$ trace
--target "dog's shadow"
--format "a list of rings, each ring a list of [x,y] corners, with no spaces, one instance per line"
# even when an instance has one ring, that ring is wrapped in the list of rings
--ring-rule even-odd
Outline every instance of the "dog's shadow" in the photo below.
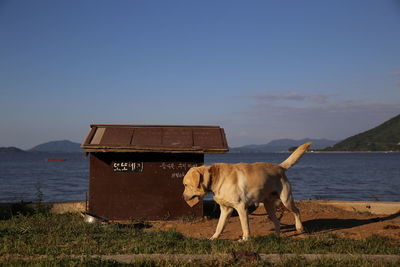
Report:
[[[378,217],[367,219],[342,219],[332,218],[314,219],[306,221],[303,221],[303,225],[306,233],[313,234],[311,233],[326,232],[348,229],[356,227],[373,223],[386,221],[394,219],[400,216],[400,212],[384,217]],[[281,225],[282,232],[288,232],[295,231],[295,225]]]
[[[206,217],[214,219],[219,218],[220,214],[220,208],[218,204],[216,202],[212,201],[203,201],[203,215]],[[248,208],[249,215],[250,214],[258,208],[257,206],[253,205]],[[239,215],[238,214],[236,210],[234,210],[231,215],[231,217],[235,217]]]
[[[343,219],[333,218],[313,219],[302,222],[306,233],[310,234],[322,232],[331,232],[331,231],[348,229],[356,227],[373,223],[386,221],[394,219],[400,217],[400,212],[394,214],[383,217],[378,217],[366,219]],[[220,212],[219,205],[213,201],[209,201],[204,203],[204,215],[211,218],[219,218]],[[286,233],[292,232],[296,232],[295,225],[293,224],[285,224],[281,223],[281,232]],[[258,208],[252,205],[249,209],[249,215]],[[287,212],[280,209],[280,216],[277,217],[281,220],[283,214]],[[269,216],[265,213],[257,214],[252,214],[252,216]],[[237,216],[235,210],[231,216]]]

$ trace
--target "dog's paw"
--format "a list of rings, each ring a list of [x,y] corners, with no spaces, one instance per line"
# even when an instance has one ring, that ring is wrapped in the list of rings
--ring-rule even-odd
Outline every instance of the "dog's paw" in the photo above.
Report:
[[[249,237],[243,237],[239,239],[238,242],[245,242],[249,241]]]

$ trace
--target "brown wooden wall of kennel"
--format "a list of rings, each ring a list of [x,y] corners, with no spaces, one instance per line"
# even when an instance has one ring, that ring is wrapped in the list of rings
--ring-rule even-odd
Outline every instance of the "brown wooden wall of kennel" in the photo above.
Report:
[[[89,195],[89,212],[98,216],[114,220],[139,219],[168,219],[189,216],[199,217],[203,215],[203,204],[190,208],[182,198],[183,187],[182,182],[183,177],[191,167],[204,165],[204,153],[224,153],[228,151],[228,146],[223,128],[215,126],[152,126],[130,125],[91,125],[91,129],[82,145],[84,151],[90,154]]]

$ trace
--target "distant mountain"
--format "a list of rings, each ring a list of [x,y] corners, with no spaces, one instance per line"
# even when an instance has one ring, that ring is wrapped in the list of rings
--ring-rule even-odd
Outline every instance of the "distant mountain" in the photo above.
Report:
[[[299,140],[287,139],[282,139],[274,140],[266,144],[256,145],[248,145],[234,148],[230,148],[230,153],[261,153],[278,152],[287,151],[293,147],[296,147],[302,144],[309,142],[313,143],[310,149],[322,149],[333,145],[338,142],[336,141],[324,139],[313,139],[308,138]]]
[[[348,138],[326,149],[326,151],[400,151],[400,115],[397,116],[372,129]]]
[[[29,150],[29,152],[56,152],[71,153],[75,153],[82,152],[82,150],[79,143],[75,143],[68,140],[63,140],[59,141],[54,141],[41,144],[36,146]]]
[[[0,152],[1,154],[10,153],[14,154],[19,153],[25,153],[27,152],[23,150],[16,147],[0,147]]]

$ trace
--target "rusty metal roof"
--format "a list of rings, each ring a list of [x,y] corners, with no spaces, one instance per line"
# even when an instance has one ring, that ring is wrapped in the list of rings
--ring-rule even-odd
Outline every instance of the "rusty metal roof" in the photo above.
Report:
[[[228,151],[228,147],[224,131],[224,129],[217,126],[179,126],[157,125],[119,125],[100,124],[96,125],[91,125],[91,129],[81,146],[85,152],[153,152],[176,153],[224,153]]]

